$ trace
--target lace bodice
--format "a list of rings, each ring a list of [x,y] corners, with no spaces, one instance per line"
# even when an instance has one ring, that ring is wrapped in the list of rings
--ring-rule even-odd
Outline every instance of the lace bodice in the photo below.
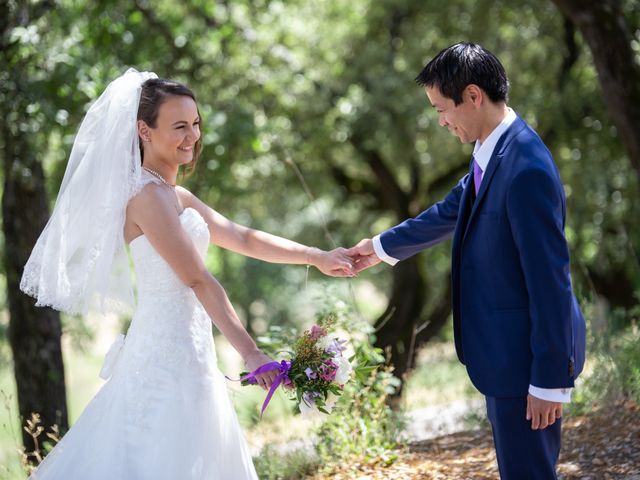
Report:
[[[213,479],[258,480],[249,451],[227,392],[225,378],[217,367],[211,320],[194,293],[180,278],[143,235],[133,240],[129,246],[136,274],[137,299],[135,311],[126,335],[119,334],[107,353],[100,375],[106,381],[75,423],[29,478],[33,480],[86,479],[97,480],[208,480]],[[49,305],[71,313],[127,311],[134,302],[129,260],[123,234],[127,203],[148,184],[161,181],[141,168],[135,124],[142,81],[156,75],[136,72],[132,81],[128,71],[121,83],[113,82],[89,111],[78,133],[52,218],[41,236],[25,269],[20,288],[38,298],[38,305]],[[179,222],[204,260],[209,241],[209,231],[205,219],[194,208],[186,208],[179,216]]]
[[[127,336],[120,335],[107,354],[101,376],[108,380],[77,422],[45,460],[32,480],[49,480],[87,478],[94,480],[183,480],[203,480],[218,479],[257,480],[257,476],[226,389],[224,377],[217,367],[211,320],[190,288],[184,284],[143,235],[133,240],[130,245],[137,279],[138,303]],[[204,259],[209,239],[207,224],[196,210],[187,207],[180,216],[180,222]]]
[[[212,338],[212,327],[211,320],[204,310],[191,288],[184,284],[174,271],[143,235],[136,238],[130,243],[130,247],[135,269],[138,296],[136,309],[126,339],[129,349],[126,359],[133,362],[132,368],[136,369],[141,365],[151,361],[156,362],[177,374],[188,365],[196,372],[195,365],[200,365],[204,370],[208,370],[215,354]],[[209,239],[209,231],[206,223],[197,210],[187,207],[180,215],[180,223],[193,241],[200,254],[204,259]]]

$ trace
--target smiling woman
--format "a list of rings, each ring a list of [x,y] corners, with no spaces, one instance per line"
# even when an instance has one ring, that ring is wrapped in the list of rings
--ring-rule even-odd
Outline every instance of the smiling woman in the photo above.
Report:
[[[107,381],[79,418],[39,466],[31,479],[89,478],[96,480],[152,478],[157,480],[221,478],[252,480],[257,478],[252,459],[226,389],[224,375],[218,370],[211,328],[212,321],[241,356],[251,372],[273,361],[261,351],[243,326],[222,285],[207,271],[204,259],[210,243],[252,257],[274,263],[313,264],[324,273],[336,276],[353,275],[353,265],[344,248],[327,252],[231,222],[175,182],[180,167],[193,168],[201,150],[200,116],[194,94],[185,86],[131,69],[111,84],[88,113],[80,129],[65,178],[70,187],[63,185],[51,225],[62,226],[45,232],[41,247],[25,269],[24,290],[55,307],[80,312],[86,297],[94,297],[94,284],[114,285],[110,275],[116,258],[126,261],[115,286],[128,282],[128,259],[123,247],[128,243],[136,273],[137,301],[130,327],[110,348],[100,375]],[[258,385],[268,390],[277,375],[271,368],[255,376]],[[64,250],[61,260],[45,263],[47,276],[42,276],[41,259],[49,260],[51,250],[57,250],[69,244],[69,254]],[[97,263],[101,267],[90,282],[82,281]],[[56,286],[63,277],[61,292],[45,297]],[[81,229],[76,220],[83,213]],[[86,285],[87,291],[74,287]],[[102,454],[94,460],[96,450]],[[98,216],[105,211],[110,217]]]
[[[174,166],[187,165],[187,172],[192,172],[196,164],[202,149],[202,142],[200,128],[200,114],[194,93],[187,87],[175,81],[155,78],[148,80],[143,84],[138,112],[138,132],[141,140],[140,149],[143,165],[147,168],[160,173],[170,173],[166,170],[173,170]]]

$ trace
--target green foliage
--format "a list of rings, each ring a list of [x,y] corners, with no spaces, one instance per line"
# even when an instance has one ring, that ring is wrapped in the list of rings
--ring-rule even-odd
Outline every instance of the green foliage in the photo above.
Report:
[[[477,390],[470,381],[468,374],[464,365],[460,363],[452,341],[431,341],[427,347],[419,352],[415,367],[407,376],[405,383],[406,390],[403,396],[403,406],[408,410],[438,405],[444,405],[464,399],[481,398]],[[447,328],[452,330],[452,326]]]
[[[318,459],[301,448],[287,452],[283,452],[282,446],[276,446],[270,445],[262,449],[258,457],[254,458],[254,465],[260,479],[265,480],[301,480],[314,473],[319,466]]]
[[[0,76],[0,104],[7,113],[6,127],[29,133],[30,150],[44,159],[52,202],[57,192],[74,134],[87,107],[111,80],[131,65],[188,83],[197,94],[203,119],[204,152],[195,175],[185,180],[187,187],[232,220],[326,249],[333,246],[323,232],[322,217],[339,244],[349,245],[437,202],[466,170],[470,151],[437,125],[437,117],[413,79],[428,58],[447,45],[462,40],[478,41],[497,53],[505,65],[511,81],[510,105],[538,130],[555,157],[566,185],[568,204],[567,234],[572,251],[574,280],[579,291],[592,289],[589,277],[593,271],[611,287],[614,278],[634,287],[640,285],[638,254],[640,239],[638,184],[607,113],[587,47],[578,36],[576,62],[565,69],[567,35],[563,18],[550,1],[524,0],[514,7],[486,0],[410,1],[333,0],[324,2],[260,0],[240,0],[229,3],[102,0],[94,2],[63,0],[32,4],[32,18],[6,32],[11,41]],[[292,316],[289,301],[303,280],[303,269],[274,266],[213,248],[207,263],[225,286],[253,333],[263,334],[269,324],[286,324]],[[450,262],[448,244],[421,253],[430,289],[426,309],[443,301]],[[407,212],[401,213],[380,187],[380,165],[407,195]],[[299,166],[317,200],[310,203],[292,169]],[[625,13],[636,28],[640,14],[634,2],[626,0]],[[376,277],[380,285],[388,284],[390,271],[383,268]],[[18,19],[19,3],[10,1],[8,11]],[[373,153],[383,164],[372,162]]]
[[[403,418],[401,414],[392,411],[386,403],[388,396],[394,393],[400,382],[392,373],[392,369],[384,365],[385,359],[380,349],[373,347],[374,335],[372,327],[348,308],[342,301],[335,306],[329,306],[318,314],[317,323],[323,324],[322,319],[335,319],[335,330],[345,332],[338,337],[347,338],[354,355],[349,358],[354,366],[353,378],[347,384],[332,414],[323,418],[322,424],[312,432],[313,455],[304,454],[304,449],[291,452],[285,461],[272,459],[276,447],[268,447],[262,452],[256,465],[261,478],[300,478],[291,474],[291,464],[305,471],[319,469],[329,471],[348,459],[356,457],[361,461],[376,461],[393,462],[395,455],[392,450],[402,444]],[[294,332],[276,327],[272,329],[272,334],[259,338],[262,349],[273,353],[287,349],[288,342],[297,338]]]
[[[362,374],[346,388],[343,397],[345,399],[344,410],[326,420],[318,430],[316,447],[323,466],[329,470],[352,458],[367,462],[382,459],[386,462],[392,462],[395,458],[393,450],[403,444],[402,434],[404,426],[404,421],[401,413],[392,411],[386,403],[388,396],[392,394],[399,385],[399,381],[388,368],[379,368],[367,375]]]
[[[0,105],[7,134],[27,133],[29,154],[42,157],[51,201],[55,199],[75,133],[87,107],[112,79],[131,66],[190,84],[199,98],[205,147],[196,173],[184,181],[187,187],[231,220],[323,248],[333,247],[323,228],[323,218],[338,244],[350,245],[401,220],[399,210],[380,189],[381,166],[406,194],[410,215],[440,199],[466,169],[470,151],[438,126],[434,112],[413,79],[428,58],[455,41],[468,40],[481,43],[501,57],[511,80],[510,105],[539,131],[558,164],[567,191],[567,233],[572,255],[574,285],[582,298],[604,296],[612,307],[623,305],[628,309],[600,315],[607,330],[592,322],[589,356],[593,373],[576,392],[577,405],[591,405],[608,394],[637,398],[637,336],[629,326],[639,317],[628,310],[640,285],[640,209],[638,179],[621,147],[616,129],[610,119],[587,46],[579,36],[568,35],[564,19],[550,1],[523,0],[514,5],[486,0],[336,0],[322,1],[235,0],[231,2],[193,2],[101,0],[58,0],[54,2],[7,2],[6,12],[16,21],[6,31],[0,74]],[[223,284],[251,333],[260,336],[271,326],[283,332],[296,332],[307,317],[298,314],[309,300],[304,267],[281,267],[212,248],[206,263]],[[350,433],[334,445],[319,445],[324,455],[348,455],[359,450],[373,456],[392,443],[393,417],[382,400],[397,380],[380,367],[347,387],[363,387],[343,396],[345,414],[334,414],[325,425],[326,438],[339,438],[339,429]],[[430,286],[426,308],[441,302],[449,272],[449,244],[421,253],[424,276]],[[626,0],[622,3],[638,45],[639,2]],[[64,328],[81,342],[90,334],[71,317]],[[294,165],[302,171],[316,199],[310,202],[294,173]],[[391,270],[382,268],[375,272],[375,283],[385,292]],[[567,69],[568,37],[576,40],[577,57]],[[308,292],[326,283],[311,269]],[[360,355],[380,356],[371,349],[370,330]],[[0,363],[8,366],[8,350],[0,345]],[[0,320],[0,343],[5,343],[6,322]],[[284,335],[272,352],[291,344]],[[8,145],[0,145],[0,160],[8,153]],[[365,423],[378,414],[381,426]],[[361,436],[363,431],[372,432],[370,442]],[[357,331],[360,323],[345,330]]]
[[[640,316],[640,311],[637,307],[628,312],[617,310],[617,315],[630,315],[633,319],[633,325],[621,331],[607,324],[605,332],[591,331],[588,354],[588,368],[584,379],[575,390],[572,402],[569,406],[570,411],[577,413],[585,413],[604,405],[612,405],[629,399],[640,405],[640,330],[636,324]],[[590,307],[589,312],[593,315],[595,310]],[[595,325],[592,319],[591,326]]]

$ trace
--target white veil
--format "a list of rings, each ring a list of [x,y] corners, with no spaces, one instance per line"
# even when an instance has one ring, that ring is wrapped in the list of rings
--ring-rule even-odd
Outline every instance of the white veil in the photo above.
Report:
[[[89,109],[78,131],[51,218],[39,238],[24,269],[20,285],[21,290],[37,299],[36,306],[48,306],[73,314],[83,314],[95,309],[102,311],[126,311],[134,302],[127,254],[124,245],[123,231],[127,202],[137,191],[141,174],[141,162],[136,123],[142,82],[157,77],[154,73],[129,70],[112,82]]]

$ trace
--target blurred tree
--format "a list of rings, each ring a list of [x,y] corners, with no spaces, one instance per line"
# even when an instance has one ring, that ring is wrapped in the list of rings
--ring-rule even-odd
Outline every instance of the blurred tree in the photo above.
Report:
[[[34,124],[25,114],[35,114],[33,101],[39,92],[34,85],[33,60],[38,54],[33,36],[37,35],[33,25],[54,6],[47,2],[37,3],[22,1],[17,2],[3,2],[0,6],[0,42],[1,46],[0,67],[0,106],[4,114],[0,119],[0,140],[4,178],[2,201],[3,232],[5,239],[4,261],[10,321],[8,335],[12,351],[20,414],[23,419],[30,419],[32,411],[40,414],[43,428],[48,429],[56,423],[64,433],[68,427],[68,422],[63,363],[60,340],[61,332],[60,318],[58,312],[48,308],[35,308],[33,299],[20,292],[19,285],[23,269],[37,238],[48,220],[48,202],[41,159],[33,142]],[[29,453],[35,448],[32,437],[23,430],[23,443]]]
[[[640,26],[635,22],[640,14],[640,7],[637,1],[625,2],[618,0],[553,0],[558,7],[575,25],[583,35],[590,49],[609,112],[620,133],[621,139],[626,149],[630,161],[640,181],[640,56],[633,44],[637,42],[637,30]],[[631,32],[636,32],[636,39]]]
[[[261,74],[270,69],[273,78],[283,69],[289,77],[280,101],[267,102],[260,92],[265,106],[260,136],[269,141],[269,152],[298,163],[322,197],[342,195],[346,202],[335,202],[332,212],[351,233],[343,236],[353,242],[412,216],[442,197],[467,170],[470,152],[441,130],[424,94],[412,80],[427,58],[448,45],[461,40],[476,41],[495,51],[505,64],[512,83],[510,104],[538,130],[556,158],[566,184],[569,201],[568,238],[574,249],[574,278],[578,291],[590,290],[613,304],[636,304],[634,292],[638,284],[637,259],[638,231],[631,219],[637,206],[619,200],[637,198],[637,188],[626,181],[623,151],[606,115],[603,97],[598,94],[589,57],[577,56],[583,45],[570,36],[571,28],[550,2],[523,1],[512,7],[488,1],[387,2],[329,2],[319,5],[295,3],[279,14],[283,32],[278,38],[271,23],[268,34],[257,26],[256,52],[265,52],[257,69]],[[388,307],[378,320],[378,345],[390,349],[392,361],[399,376],[407,370],[418,347],[438,331],[449,313],[449,245],[440,246],[397,265],[390,273],[381,268],[377,280],[391,274]],[[619,288],[594,288],[597,272],[614,277]],[[277,122],[285,116],[293,130],[284,135]],[[274,43],[274,35],[281,43],[269,50],[259,44],[262,37]],[[348,205],[357,205],[355,218],[349,211]],[[278,88],[269,82],[269,93]],[[623,260],[630,253],[634,261]]]
[[[614,175],[609,177],[609,182],[612,187],[611,200],[619,205],[626,199],[636,198],[637,193],[623,196],[623,188],[632,179],[640,180],[640,65],[638,43],[640,36],[640,4],[635,1],[578,2],[570,0],[553,0],[561,12],[566,15],[565,30],[566,55],[563,73],[568,72],[584,48],[575,38],[575,28],[579,30],[591,54],[601,89],[599,93],[615,126],[611,131],[614,137],[618,136],[625,149],[633,173],[631,178],[622,180],[615,156],[604,157]],[[640,302],[640,279],[636,273],[640,264],[637,253],[638,237],[629,230],[636,230],[617,214],[604,216],[596,207],[591,241],[586,244],[593,253],[593,240],[598,241],[604,234],[615,242],[601,242],[609,252],[583,264],[585,273],[594,292],[612,306],[629,310]],[[586,188],[595,188],[594,192],[587,191],[588,199],[596,199],[600,206],[604,204],[603,190],[592,184]],[[593,119],[587,117],[583,120],[591,127]],[[632,318],[625,315],[626,321],[618,327],[626,325]],[[593,125],[599,129],[601,125],[599,120]],[[591,177],[586,173],[582,179]]]
[[[506,66],[512,84],[510,105],[537,129],[553,153],[566,186],[568,203],[567,235],[571,246],[575,284],[582,297],[597,294],[613,306],[636,305],[640,279],[637,251],[640,246],[638,183],[609,116],[591,59],[572,22],[566,21],[551,1],[523,0],[514,5],[486,0],[331,0],[326,2],[258,0],[171,2],[167,0],[101,0],[95,1],[59,0],[45,18],[33,19],[28,28],[12,30],[8,38],[19,40],[22,69],[3,67],[3,78],[20,78],[23,90],[5,81],[2,102],[18,102],[14,122],[28,125],[22,138],[43,164],[51,201],[56,195],[75,132],[88,103],[129,65],[190,84],[197,94],[203,118],[204,151],[196,173],[183,182],[206,202],[235,221],[325,248],[333,246],[323,230],[323,218],[337,243],[349,245],[406,219],[442,198],[467,169],[471,151],[440,128],[422,90],[412,81],[427,60],[445,46],[462,40],[477,41],[496,53]],[[381,267],[356,282],[375,282],[385,308],[377,320],[378,345],[388,348],[399,375],[409,371],[418,348],[438,332],[449,316],[450,244],[444,243],[390,269]],[[270,323],[297,322],[306,315],[305,268],[275,266],[211,248],[208,263],[256,335]],[[294,173],[299,168],[317,199],[310,202]],[[9,13],[17,15],[16,2],[9,2]],[[325,281],[312,273],[311,284]],[[346,281],[327,280],[341,288]],[[32,9],[50,5],[29,3]]]

